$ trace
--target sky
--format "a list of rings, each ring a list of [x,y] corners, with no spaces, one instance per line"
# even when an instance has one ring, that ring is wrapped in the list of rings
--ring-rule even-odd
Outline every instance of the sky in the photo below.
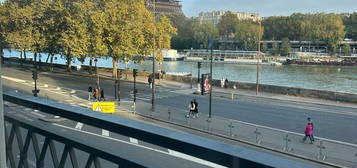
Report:
[[[198,16],[198,13],[202,11],[227,10],[242,12],[255,13],[259,13],[264,17],[271,16],[282,15],[286,16],[296,12],[305,13],[315,13],[319,12],[334,13],[346,13],[357,12],[357,0],[182,0],[183,10],[184,14],[189,17]]]

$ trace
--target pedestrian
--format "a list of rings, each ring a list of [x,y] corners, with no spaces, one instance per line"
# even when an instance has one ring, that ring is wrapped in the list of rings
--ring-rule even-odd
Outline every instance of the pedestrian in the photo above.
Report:
[[[95,88],[94,92],[94,96],[97,102],[98,100],[99,102],[100,97],[99,96],[99,88]]]
[[[104,89],[101,89],[100,100],[101,101],[105,101]]]
[[[190,102],[188,108],[189,106],[189,111],[187,115],[185,116],[188,118],[192,115],[193,116],[194,115],[195,105],[193,101]]]
[[[228,86],[228,80],[229,79],[225,78],[224,85],[225,88],[229,87]]]
[[[305,136],[302,141],[305,142],[307,138],[308,137],[309,137],[311,145],[312,143],[313,145],[313,136],[312,138],[313,132],[313,128],[312,123],[308,123],[306,127],[304,132],[305,134]]]
[[[91,100],[92,98],[93,90],[92,86],[89,86],[88,89],[88,100]]]
[[[193,102],[194,104],[194,114],[193,118],[198,118],[198,103],[195,98]]]
[[[224,88],[224,79],[222,77],[220,81],[221,88]]]
[[[150,87],[151,89],[152,87],[152,78],[150,74],[148,77],[148,83]]]
[[[307,119],[309,124],[310,123],[312,126],[312,131],[311,138],[312,136],[312,141],[314,141],[314,134],[313,136],[314,129],[314,125],[311,118],[309,116]]]

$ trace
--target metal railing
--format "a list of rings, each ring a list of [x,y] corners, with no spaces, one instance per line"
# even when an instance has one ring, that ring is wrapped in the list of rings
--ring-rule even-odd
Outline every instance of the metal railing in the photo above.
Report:
[[[125,118],[102,114],[93,112],[84,108],[74,107],[58,103],[51,100],[45,100],[17,93],[6,93],[3,100],[19,105],[38,110],[45,113],[59,116],[113,132],[122,135],[136,139],[165,148],[170,149],[217,164],[228,167],[243,167],[248,168],[263,167],[267,168],[274,167],[300,167],[309,168],[314,166],[260,152],[254,151],[246,148],[225,144],[221,142],[177,131],[146,124]],[[10,131],[7,131],[7,138],[6,136],[8,160],[9,160],[8,168],[23,167],[27,167],[27,154],[31,140],[32,142],[36,160],[36,167],[42,167],[46,153],[49,149],[54,167],[63,167],[66,163],[68,154],[73,167],[79,167],[76,155],[75,150],[80,150],[89,154],[85,167],[90,167],[91,163],[96,167],[100,167],[99,157],[114,163],[121,167],[150,167],[150,165],[144,165],[139,161],[128,160],[100,148],[99,144],[92,144],[68,135],[56,129],[42,128],[31,122],[18,118],[15,113],[6,113],[5,117],[7,122],[12,124]],[[60,158],[57,157],[57,151],[53,142],[55,141],[60,142],[65,146]],[[13,149],[15,136],[20,153],[20,157],[17,162],[13,155]],[[40,149],[38,144],[37,135],[45,137],[44,143]],[[25,142],[23,140],[19,128],[26,129],[27,131]]]
[[[307,138],[306,142],[301,142],[305,135],[298,133],[288,131],[249,123],[215,116],[209,119],[207,115],[200,114],[199,118],[186,118],[187,110],[171,107],[156,105],[156,110],[153,112],[147,109],[145,101],[144,102],[137,103],[134,113],[140,115],[182,126],[231,139],[237,140],[246,143],[262,147],[307,159],[334,166],[357,167],[357,145],[328,139],[319,137],[315,137],[314,144],[308,144],[309,140]]]

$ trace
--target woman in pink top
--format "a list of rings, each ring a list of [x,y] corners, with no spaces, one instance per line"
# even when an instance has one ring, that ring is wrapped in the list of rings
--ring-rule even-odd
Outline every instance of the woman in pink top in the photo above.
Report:
[[[307,125],[304,134],[305,132],[305,138],[304,136],[303,141],[304,143],[307,138],[308,137],[309,137],[311,145],[312,143],[313,145],[313,136],[312,138],[313,132],[313,127],[312,123],[308,123]]]

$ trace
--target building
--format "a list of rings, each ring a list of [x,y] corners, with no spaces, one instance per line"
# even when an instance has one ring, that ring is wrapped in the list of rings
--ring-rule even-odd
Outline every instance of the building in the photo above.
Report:
[[[156,1],[155,6],[156,9],[155,9],[158,14],[172,15],[176,15],[183,14],[182,10],[182,6],[180,1],[176,0],[146,0],[146,6],[152,13],[154,10],[154,1]]]
[[[239,20],[246,20],[250,19],[256,22],[261,20],[262,19],[260,15],[255,13],[244,13],[240,12],[222,11],[214,11],[210,12],[203,12],[199,13],[198,19],[200,23],[200,24],[205,23],[211,23],[215,25],[217,25],[220,21],[223,15],[227,13],[227,12],[231,12],[232,14],[236,15]]]

